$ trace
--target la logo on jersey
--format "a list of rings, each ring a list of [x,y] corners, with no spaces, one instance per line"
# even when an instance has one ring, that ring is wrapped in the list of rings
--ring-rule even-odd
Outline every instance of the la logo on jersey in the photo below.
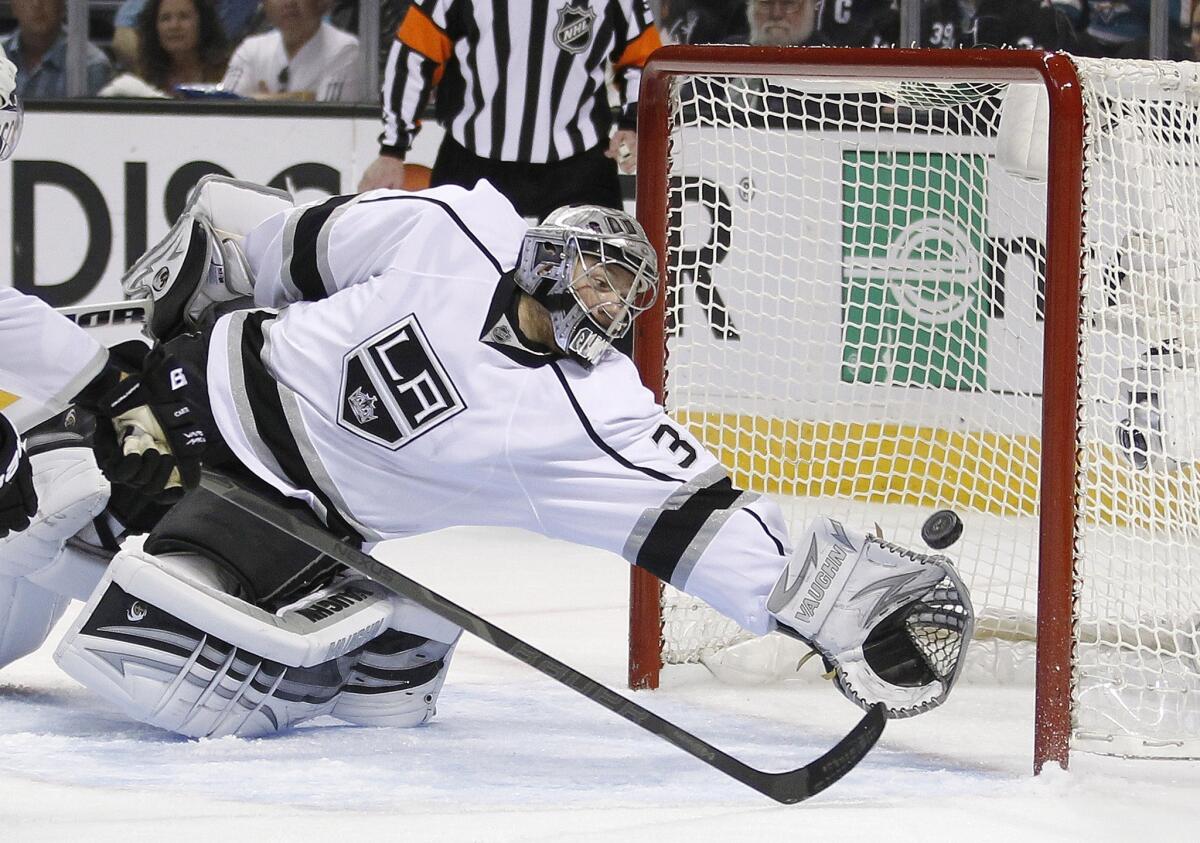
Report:
[[[595,12],[585,0],[581,0],[577,4],[569,2],[563,5],[558,12],[558,19],[554,34],[555,43],[565,51],[575,54],[581,53],[586,50],[592,39],[593,24],[596,16]]]
[[[338,421],[340,426],[367,440],[392,450],[397,450],[465,409],[466,405],[432,349],[415,315],[409,315],[356,347],[344,358]]]

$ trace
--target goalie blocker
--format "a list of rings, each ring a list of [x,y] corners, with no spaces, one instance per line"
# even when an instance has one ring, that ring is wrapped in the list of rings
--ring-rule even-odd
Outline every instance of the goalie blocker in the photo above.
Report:
[[[811,523],[767,599],[767,608],[779,623],[779,630],[811,645],[823,657],[842,693],[865,710],[880,702],[890,718],[909,717],[931,709],[944,702],[962,671],[966,649],[974,628],[974,616],[967,590],[946,556],[922,554],[849,529],[832,518],[820,518]]]

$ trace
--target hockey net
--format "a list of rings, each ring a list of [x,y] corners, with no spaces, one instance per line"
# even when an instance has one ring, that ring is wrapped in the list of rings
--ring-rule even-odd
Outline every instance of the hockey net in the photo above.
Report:
[[[953,508],[966,522],[963,539],[949,551],[965,577],[980,620],[968,673],[1000,681],[1037,677],[1037,762],[1066,759],[1067,747],[1130,755],[1200,757],[1200,67],[1189,64],[1086,60],[1030,52],[795,50],[677,47],[658,52],[643,81],[638,212],[664,256],[665,304],[638,329],[639,367],[672,414],[718,454],[740,486],[777,496],[795,532],[816,515],[830,515],[918,548],[922,520],[938,508]],[[658,665],[714,658],[747,635],[695,600],[635,571],[630,679],[634,686],[656,685]]]

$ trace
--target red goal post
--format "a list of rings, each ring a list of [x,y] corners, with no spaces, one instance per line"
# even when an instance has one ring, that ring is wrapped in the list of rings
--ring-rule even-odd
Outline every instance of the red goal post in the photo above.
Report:
[[[660,257],[660,271],[667,286],[678,280],[668,261],[672,236],[669,232],[673,106],[679,80],[701,74],[724,78],[801,76],[836,84],[866,80],[873,83],[1037,82],[1049,96],[1049,168],[1046,193],[1044,358],[1038,515],[1037,636],[1035,768],[1050,760],[1066,766],[1071,727],[1074,552],[1076,532],[1077,440],[1079,385],[1084,115],[1079,76],[1070,56],[1030,51],[838,49],[723,46],[670,46],[655,52],[644,69],[640,96],[637,213]],[[662,644],[659,580],[634,568],[631,589],[629,681],[631,688],[657,688]],[[636,324],[636,358],[644,381],[661,402],[666,398],[667,346],[667,304],[672,296],[665,294]]]

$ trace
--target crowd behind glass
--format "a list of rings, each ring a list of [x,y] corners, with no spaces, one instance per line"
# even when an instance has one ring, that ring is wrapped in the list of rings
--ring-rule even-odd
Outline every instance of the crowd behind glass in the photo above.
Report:
[[[89,0],[83,86],[86,96],[206,98],[377,103],[379,75],[361,51],[357,33],[378,32],[377,59],[382,69],[392,34],[410,0],[385,0],[366,31],[360,25],[358,0]],[[919,41],[922,47],[941,48],[1012,46],[1063,49],[1082,55],[1145,59],[1149,55],[1152,0],[912,0],[920,4]],[[901,44],[903,30],[899,0],[650,0],[665,43],[737,43],[873,47]],[[18,94],[28,100],[64,97],[67,93],[68,53],[66,0],[9,0],[0,3],[1,44],[19,68]],[[1169,18],[1166,53],[1177,60],[1200,58],[1200,0],[1166,0]]]

